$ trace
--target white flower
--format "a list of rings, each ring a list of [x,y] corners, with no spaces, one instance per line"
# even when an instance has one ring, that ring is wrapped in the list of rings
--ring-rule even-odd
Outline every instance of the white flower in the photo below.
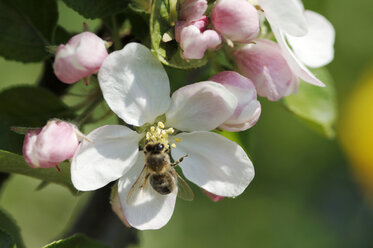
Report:
[[[294,74],[303,80],[309,83],[320,86],[326,86],[310,72],[305,65],[312,67],[320,67],[332,62],[334,55],[334,48],[335,32],[331,23],[324,17],[312,11],[304,10],[301,0],[288,0],[284,1],[274,0],[259,0],[259,4],[264,11],[264,14],[271,26],[273,32],[282,50],[283,55],[287,61]],[[292,47],[293,51],[288,47],[286,39]]]
[[[126,199],[130,189],[138,178],[145,164],[143,152],[139,150],[139,142],[143,139],[150,140],[156,136],[161,139],[164,144],[174,146],[171,142],[180,140],[175,148],[171,149],[171,154],[175,160],[187,154],[189,155],[179,164],[186,178],[206,190],[217,195],[229,197],[234,197],[242,193],[254,177],[254,171],[252,163],[242,148],[235,143],[217,134],[208,131],[216,128],[232,115],[237,105],[237,98],[220,84],[209,81],[197,83],[183,87],[173,93],[171,99],[168,77],[162,66],[145,46],[135,43],[130,43],[121,50],[111,53],[104,62],[99,72],[99,81],[105,99],[112,110],[123,120],[130,125],[147,127],[145,131],[141,133],[136,132],[124,126],[116,125],[103,126],[91,132],[87,137],[92,143],[84,141],[79,147],[72,161],[71,170],[73,183],[76,188],[83,191],[94,190],[104,186],[110,182],[118,179],[118,193],[125,218],[130,225],[138,229],[158,229],[165,225],[169,220],[173,212],[177,194],[177,188],[170,193],[165,195],[158,194],[152,187],[144,187],[137,196],[135,204],[128,204]],[[155,124],[157,117],[164,115],[165,123]],[[174,132],[174,130],[188,131],[180,133]],[[152,124],[142,126],[147,123]]]

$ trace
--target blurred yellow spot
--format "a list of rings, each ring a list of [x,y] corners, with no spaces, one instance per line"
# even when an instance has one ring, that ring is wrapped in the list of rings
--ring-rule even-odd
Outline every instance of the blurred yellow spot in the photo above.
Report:
[[[353,91],[341,112],[341,118],[338,130],[342,145],[345,150],[358,179],[371,196],[373,192],[373,67],[358,83],[356,87]]]

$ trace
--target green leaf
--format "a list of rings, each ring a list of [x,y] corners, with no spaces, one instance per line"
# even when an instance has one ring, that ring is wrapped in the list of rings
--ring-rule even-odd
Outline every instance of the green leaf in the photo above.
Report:
[[[11,236],[6,232],[0,229],[0,247],[3,248],[13,248],[15,247],[15,243]]]
[[[331,76],[325,68],[320,68],[311,70],[327,87],[319,87],[303,82],[300,83],[298,93],[287,97],[284,99],[284,103],[287,108],[298,117],[306,122],[313,129],[329,138],[333,138],[335,136],[334,125],[336,120],[337,110],[336,94],[334,84]]]
[[[26,86],[21,87],[13,88],[4,91],[0,93],[0,149],[11,151],[20,154],[22,153],[22,146],[23,136],[10,131],[10,126],[37,127],[43,127],[50,118],[59,118],[64,119],[73,117],[71,110],[57,97],[47,90],[41,88]]]
[[[45,46],[50,44],[52,39],[52,35],[58,19],[57,5],[54,0],[29,0],[25,1],[21,0],[0,0],[0,28],[1,32],[0,39],[0,55],[10,60],[15,60],[23,62],[36,62],[41,61],[49,55],[45,50]]]
[[[83,16],[90,19],[100,18],[119,13],[125,10],[128,4],[128,0],[63,0],[65,4],[76,11]]]
[[[154,0],[153,2],[151,15],[150,20],[151,46],[154,53],[163,64],[176,68],[181,69],[191,69],[201,67],[207,63],[207,59],[205,58],[198,60],[191,60],[187,61],[182,58],[182,52],[178,44],[175,40],[168,42],[163,42],[162,38],[165,33],[170,31],[173,27],[170,23],[170,11],[171,7],[175,7],[174,5],[170,6],[170,2],[167,0]]]
[[[22,239],[19,227],[17,225],[12,217],[2,209],[0,207],[0,247],[2,248],[11,247],[13,248],[15,243],[17,248],[25,248]],[[9,240],[9,236],[10,238],[12,240]]]
[[[53,39],[52,43],[58,46],[60,44],[64,44],[68,42],[68,40],[73,36],[68,32],[61,26],[57,26],[54,33]]]
[[[109,247],[96,241],[92,240],[86,236],[81,234],[76,234],[68,238],[57,241],[54,242],[43,247],[44,248],[107,248]]]
[[[24,175],[59,184],[66,187],[73,193],[77,193],[77,191],[72,184],[70,176],[70,167],[68,162],[64,162],[59,165],[61,172],[60,172],[55,168],[31,168],[24,160],[23,156],[12,153],[6,151],[0,150],[0,172],[13,173]]]

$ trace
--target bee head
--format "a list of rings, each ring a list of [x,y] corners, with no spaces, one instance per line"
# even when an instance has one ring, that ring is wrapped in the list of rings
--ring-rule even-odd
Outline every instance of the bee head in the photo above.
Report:
[[[156,153],[160,153],[164,151],[165,149],[165,148],[164,144],[160,143],[147,143],[144,148],[144,151],[147,152]]]

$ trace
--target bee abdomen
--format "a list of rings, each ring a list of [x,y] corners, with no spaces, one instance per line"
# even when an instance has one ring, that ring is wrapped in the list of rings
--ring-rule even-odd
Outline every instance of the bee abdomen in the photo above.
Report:
[[[166,195],[172,192],[174,187],[173,188],[174,183],[173,180],[170,175],[165,174],[162,174],[158,175],[152,175],[150,178],[150,183],[154,190],[163,195]]]

